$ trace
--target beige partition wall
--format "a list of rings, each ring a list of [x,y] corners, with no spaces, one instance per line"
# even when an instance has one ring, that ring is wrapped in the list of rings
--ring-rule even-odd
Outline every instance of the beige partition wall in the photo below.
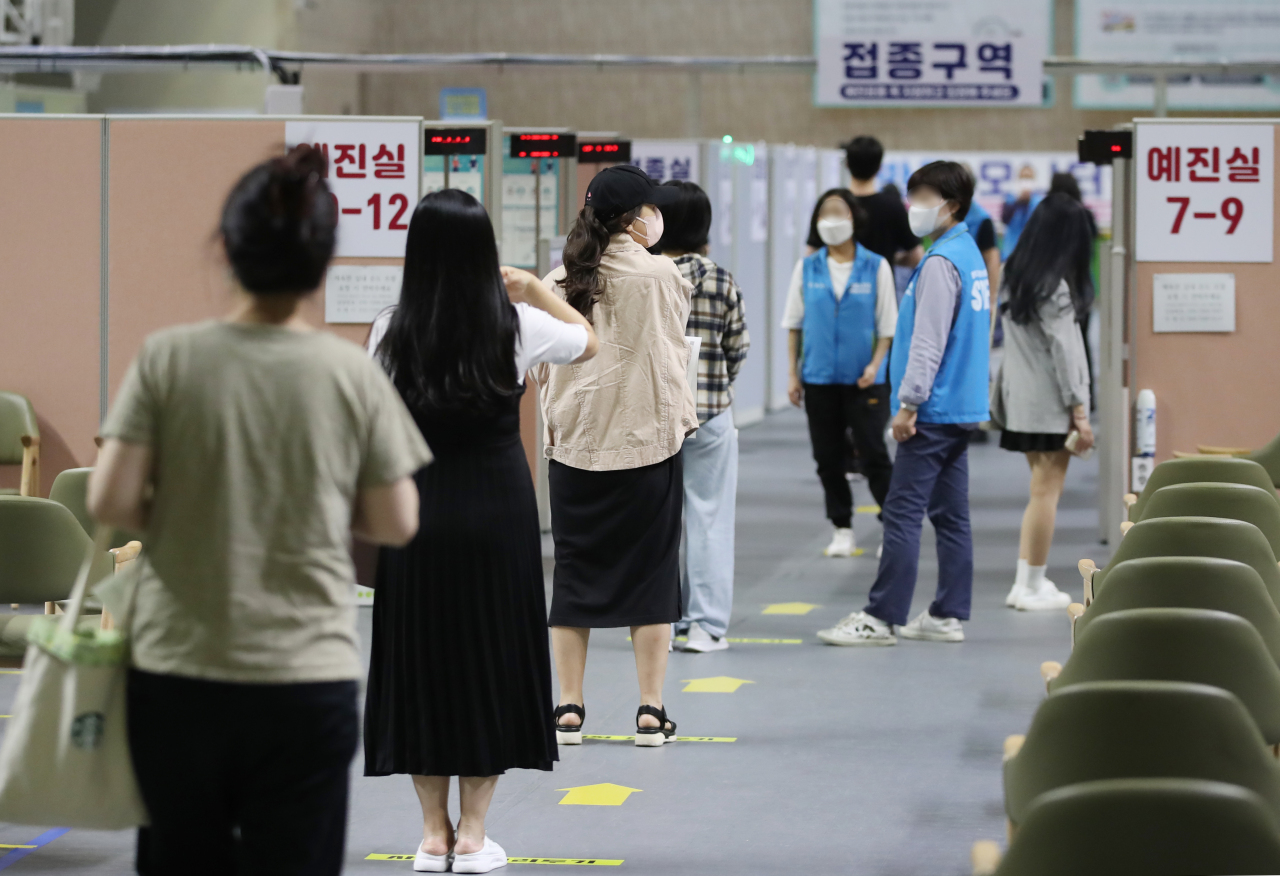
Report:
[[[1216,262],[1134,262],[1134,269],[1130,401],[1144,388],[1155,391],[1157,410],[1157,462],[1171,457],[1174,451],[1194,451],[1198,443],[1223,446],[1259,447],[1280,433],[1280,405],[1276,404],[1274,390],[1280,383],[1280,346],[1276,345],[1280,323],[1280,267],[1274,260],[1269,263]],[[1235,331],[1227,333],[1156,333],[1153,329],[1153,286],[1155,274],[1233,274],[1235,278]],[[1280,222],[1273,222],[1273,253],[1280,257]],[[1280,205],[1280,172],[1273,170],[1275,204]],[[1135,175],[1148,172],[1143,157],[1135,154]],[[1221,119],[1213,121],[1229,124],[1238,120]],[[1198,202],[1191,209],[1203,209]]]
[[[61,469],[93,464],[99,416],[100,297],[102,210],[102,118],[97,116],[19,116],[0,116],[0,154],[8,171],[0,177],[0,299],[3,303],[4,334],[0,347],[0,389],[26,394],[35,407],[42,439],[42,481],[38,494],[46,497],[52,480]],[[0,467],[0,487],[18,486],[18,468]]]

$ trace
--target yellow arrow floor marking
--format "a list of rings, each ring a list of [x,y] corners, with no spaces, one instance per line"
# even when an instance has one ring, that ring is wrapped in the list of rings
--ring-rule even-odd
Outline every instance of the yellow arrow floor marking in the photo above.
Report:
[[[620,806],[632,793],[641,792],[641,789],[636,789],[611,783],[601,783],[592,785],[560,789],[559,790],[569,792],[559,801],[560,805],[577,805]]]
[[[719,676],[697,679],[688,679],[682,680],[686,685],[681,692],[728,693],[736,692],[743,684],[753,684],[753,681],[746,680],[725,676]]]
[[[880,506],[876,505],[866,505],[856,507],[856,513],[863,513],[878,514],[881,510]]]
[[[733,742],[737,741],[737,737],[696,737],[683,735],[679,735],[678,739],[682,742]],[[583,739],[607,741],[622,741],[633,742],[636,734],[624,735],[603,735],[583,734]]]
[[[508,864],[576,865],[619,866],[624,863],[623,859],[583,859],[512,857],[508,856]],[[368,854],[364,860],[403,861],[411,861],[415,859],[415,855],[411,854],[407,855],[379,854]],[[21,848],[35,848],[30,846],[25,846]]]
[[[805,615],[813,610],[821,607],[820,605],[798,602],[790,602],[767,605],[762,612],[762,614],[769,615]]]

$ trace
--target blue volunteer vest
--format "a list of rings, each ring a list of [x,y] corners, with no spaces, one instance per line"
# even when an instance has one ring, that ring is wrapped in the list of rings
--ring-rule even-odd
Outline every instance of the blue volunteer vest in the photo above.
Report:
[[[988,420],[990,301],[987,271],[981,255],[965,224],[961,223],[949,230],[933,245],[913,274],[902,299],[890,358],[891,402],[895,414],[900,406],[898,395],[909,358],[916,313],[915,287],[921,268],[928,258],[944,257],[957,268],[962,282],[961,299],[929,397],[918,411],[918,421],[929,423],[976,423]]]
[[[841,299],[836,299],[827,263],[828,251],[824,246],[804,259],[802,276],[804,305],[802,379],[809,384],[855,384],[872,358],[876,340],[876,320],[877,276],[882,257],[855,243],[855,256],[848,284]],[[876,382],[884,382],[885,369],[883,363]]]
[[[969,233],[976,242],[982,222],[991,218],[990,214],[975,200],[972,200],[964,221]]]

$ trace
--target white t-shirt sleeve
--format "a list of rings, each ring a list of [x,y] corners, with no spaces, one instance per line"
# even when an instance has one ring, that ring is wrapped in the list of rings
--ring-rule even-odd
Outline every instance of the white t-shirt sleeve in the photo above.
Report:
[[[586,349],[588,338],[586,328],[582,325],[563,322],[541,310],[524,303],[516,304],[520,328],[520,334],[516,344],[516,364],[519,380],[523,382],[525,373],[537,363],[568,364],[580,357]]]
[[[371,326],[369,337],[366,344],[366,350],[370,357],[375,357],[378,346],[385,335],[392,317],[395,311],[395,306],[387,307],[377,315]]]
[[[886,259],[882,258],[880,264],[877,275],[876,330],[878,338],[889,338],[895,335],[898,309],[893,270]]]
[[[802,288],[803,282],[803,260],[799,260],[795,267],[789,285],[783,319],[781,324],[781,328],[798,330],[803,327],[804,315],[804,301]]]

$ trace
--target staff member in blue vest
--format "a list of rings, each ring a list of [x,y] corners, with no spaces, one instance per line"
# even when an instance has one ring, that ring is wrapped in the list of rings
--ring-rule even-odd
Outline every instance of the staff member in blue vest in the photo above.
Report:
[[[789,331],[790,401],[805,407],[818,475],[824,489],[826,512],[835,529],[826,557],[854,556],[852,491],[845,475],[846,431],[850,431],[875,501],[884,505],[893,469],[883,437],[890,402],[885,363],[898,314],[892,269],[887,260],[854,241],[855,228],[865,227],[866,213],[848,189],[830,189],[819,198],[811,217],[808,245],[818,249],[798,262],[792,276],[782,326]]]
[[[896,410],[892,423],[894,438],[900,443],[883,512],[884,533],[883,554],[867,607],[818,634],[821,641],[837,645],[896,645],[894,629],[905,638],[950,642],[964,641],[961,622],[969,618],[973,572],[973,555],[969,513],[967,451],[970,431],[988,417],[988,371],[990,308],[987,271],[977,247],[963,222],[972,200],[974,178],[956,162],[938,161],[919,168],[908,181],[909,216],[913,233],[935,241],[911,279],[902,300],[890,362],[891,400]],[[939,572],[937,594],[932,606],[907,623],[917,576],[921,530],[926,512],[936,530]]]

